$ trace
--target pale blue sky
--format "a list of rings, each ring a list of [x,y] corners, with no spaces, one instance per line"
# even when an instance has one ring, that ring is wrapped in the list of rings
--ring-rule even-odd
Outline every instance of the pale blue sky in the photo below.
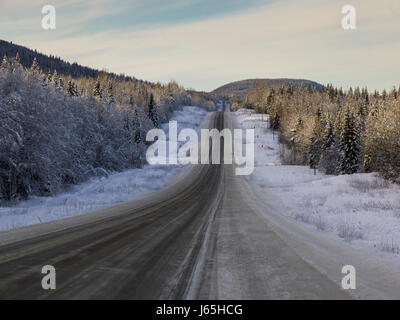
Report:
[[[400,0],[355,0],[351,1],[333,0],[132,0],[49,0],[0,0],[0,38],[20,44],[50,54],[55,54],[69,61],[130,75],[147,80],[166,82],[173,79],[185,86],[201,90],[211,90],[227,82],[248,78],[277,77],[305,78],[325,83],[331,82],[338,86],[367,86],[371,89],[389,88],[400,83],[400,67],[399,63],[400,43],[398,36],[400,29]],[[47,4],[53,4],[57,11],[57,31],[46,31],[41,29],[41,7]],[[346,31],[341,28],[341,7],[346,4],[353,4],[357,11],[357,30]]]

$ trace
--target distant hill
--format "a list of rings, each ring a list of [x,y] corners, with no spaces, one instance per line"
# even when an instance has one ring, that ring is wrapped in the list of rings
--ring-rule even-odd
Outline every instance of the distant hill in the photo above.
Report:
[[[14,58],[18,52],[20,62],[24,67],[29,68],[32,64],[35,56],[42,72],[52,72],[56,71],[59,74],[75,78],[82,77],[97,77],[101,71],[80,65],[76,63],[72,63],[65,61],[58,57],[51,55],[46,55],[22,46],[9,42],[0,39],[0,61],[5,54],[10,59]],[[118,78],[124,78],[127,80],[133,80],[134,78],[123,75],[119,75]],[[115,74],[107,72],[105,73],[115,77]]]
[[[319,90],[323,88],[323,85],[313,81],[301,79],[287,79],[284,78],[280,79],[251,79],[233,82],[220,87],[211,92],[217,95],[222,96],[234,95],[239,96],[247,94],[253,87],[254,81],[261,81],[267,87],[274,87],[274,88],[283,86],[302,87],[306,87],[310,86],[314,88]]]

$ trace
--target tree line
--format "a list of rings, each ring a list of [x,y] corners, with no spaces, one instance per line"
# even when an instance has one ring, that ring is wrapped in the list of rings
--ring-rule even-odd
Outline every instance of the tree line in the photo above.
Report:
[[[38,196],[55,194],[69,185],[79,183],[97,175],[142,166],[145,161],[144,156],[146,145],[145,137],[148,130],[168,121],[174,110],[179,110],[182,106],[195,104],[210,109],[215,107],[213,100],[194,94],[190,94],[182,87],[173,81],[165,85],[118,77],[101,71],[94,77],[74,77],[60,74],[55,71],[43,71],[35,57],[29,68],[22,66],[18,53],[15,57],[4,56],[0,66],[0,200],[6,201],[24,199],[33,195]]]
[[[351,174],[361,172],[378,172],[385,178],[400,183],[400,88],[394,88],[388,92],[387,90],[370,92],[365,88],[351,88],[346,91],[331,85],[318,89],[310,87],[299,87],[283,86],[279,88],[267,88],[261,84],[256,82],[252,90],[239,101],[233,104],[234,108],[249,108],[254,109],[258,112],[270,115],[270,128],[280,131],[280,140],[282,144],[281,154],[283,162],[287,164],[310,165],[310,167],[328,174]]]

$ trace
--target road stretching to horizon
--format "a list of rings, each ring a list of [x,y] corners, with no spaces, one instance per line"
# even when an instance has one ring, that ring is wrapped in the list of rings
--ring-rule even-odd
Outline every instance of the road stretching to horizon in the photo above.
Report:
[[[98,212],[0,233],[0,299],[349,299],[350,295],[304,260],[280,238],[264,218],[255,212],[242,196],[243,192],[240,178],[235,176],[233,165],[199,165],[190,170],[183,179],[147,198],[117,205]],[[41,286],[42,277],[41,270],[44,265],[52,265],[56,268],[57,290],[43,290]],[[211,116],[210,126],[220,130],[231,125],[230,112],[216,112]]]

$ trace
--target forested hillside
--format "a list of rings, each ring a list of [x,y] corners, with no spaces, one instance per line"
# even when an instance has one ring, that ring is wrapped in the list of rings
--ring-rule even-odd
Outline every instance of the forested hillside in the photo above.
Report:
[[[251,91],[266,90],[272,88],[276,90],[283,86],[286,87],[298,88],[301,87],[309,87],[313,88],[317,90],[321,90],[324,87],[320,84],[312,81],[300,79],[249,79],[230,83],[216,89],[212,93],[216,95],[224,97],[229,99],[234,110],[238,105],[243,106],[247,108],[251,107],[247,102],[248,95]]]
[[[264,86],[266,88],[278,88],[282,86],[302,87],[306,87],[310,86],[316,89],[321,89],[324,87],[322,85],[316,82],[308,80],[298,79],[250,79],[246,80],[238,81],[227,84],[216,89],[212,93],[225,96],[235,95],[244,95],[250,92],[253,88],[255,84]]]
[[[70,63],[65,61],[58,57],[51,55],[50,56],[43,54],[37,52],[37,51],[2,40],[0,40],[0,57],[6,56],[10,59],[18,56],[20,64],[26,68],[29,68],[36,57],[36,62],[40,65],[42,72],[52,72],[56,71],[58,74],[71,76],[75,78],[80,77],[96,77],[99,73],[99,71],[91,68],[82,66],[75,63]]]
[[[148,130],[168,120],[174,110],[193,103],[210,109],[214,108],[214,102],[198,95],[191,95],[183,88],[174,82],[165,85],[148,83],[115,76],[104,72],[88,73],[79,69],[74,75],[81,75],[81,70],[85,77],[72,77],[74,71],[62,76],[57,72],[44,72],[35,57],[28,69],[21,64],[21,54],[17,53],[15,58],[4,56],[0,68],[0,200],[14,200],[28,197],[32,195],[51,195],[63,189],[66,185],[79,183],[94,175],[103,174],[108,171],[117,171],[142,165],[145,148],[145,136]]]
[[[310,87],[306,88],[302,87],[295,88],[288,86],[277,89],[272,88],[266,89],[261,86],[255,86],[251,92],[246,95],[241,104],[236,104],[236,108],[252,108],[261,113],[265,113],[271,116],[270,127],[281,132],[280,138],[283,143],[282,154],[283,161],[288,164],[308,164],[313,168],[321,170],[329,174],[351,174],[359,172],[379,172],[386,178],[395,182],[400,182],[400,89],[394,88],[389,92],[369,92],[365,89],[351,89],[346,92],[330,85],[320,91]]]

